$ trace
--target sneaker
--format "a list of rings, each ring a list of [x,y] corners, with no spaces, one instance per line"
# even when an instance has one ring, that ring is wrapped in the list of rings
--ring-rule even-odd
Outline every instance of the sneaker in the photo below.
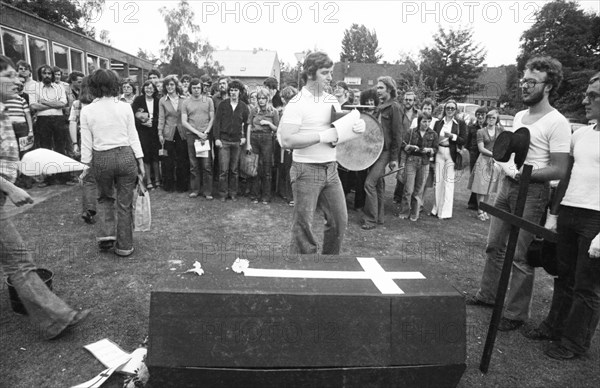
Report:
[[[258,204],[259,203],[258,199],[253,199],[251,202],[254,204]]]
[[[466,296],[465,301],[466,305],[493,308],[495,304],[486,302],[480,300],[474,296]]]
[[[559,360],[570,360],[575,359],[580,357],[580,355],[573,352],[567,349],[558,342],[553,343],[544,351],[545,355],[551,358]]]
[[[149,190],[153,190],[154,188],[153,184],[152,183],[148,183],[146,187],[148,191]]]
[[[500,321],[498,328],[499,331],[512,331],[517,329],[523,325],[525,321],[519,320],[514,320],[502,317]]]
[[[418,217],[414,216],[410,216],[410,221],[415,222],[418,220]]]
[[[398,216],[398,218],[403,219],[407,219],[409,218],[409,214],[407,213],[400,213]]]
[[[545,330],[541,328],[543,327],[540,324],[540,326],[527,329],[522,331],[523,336],[529,339],[534,340],[559,340],[559,338],[553,336]]]
[[[212,200],[214,199],[213,196],[209,195],[206,195],[205,198],[207,200]]]
[[[199,194],[195,192],[191,192],[189,195],[189,198],[195,198],[199,196]]]
[[[115,247],[114,252],[117,256],[123,257],[127,257],[134,253],[134,247],[133,247],[130,249],[126,250],[120,249]]]
[[[294,207],[295,206],[295,202],[292,200],[293,201],[289,201],[288,204],[290,207]]]

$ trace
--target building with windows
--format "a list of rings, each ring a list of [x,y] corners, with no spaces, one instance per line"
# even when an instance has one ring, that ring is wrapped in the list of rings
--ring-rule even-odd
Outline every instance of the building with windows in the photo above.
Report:
[[[1,53],[12,59],[15,63],[20,60],[24,60],[31,64],[33,78],[37,80],[37,68],[44,64],[60,67],[65,76],[73,71],[79,71],[87,75],[99,68],[114,69],[122,78],[130,78],[137,82],[145,79],[147,72],[153,67],[153,63],[122,51],[83,35],[53,24],[35,15],[23,11],[10,5],[0,2],[0,39]]]
[[[490,108],[494,108],[499,106],[499,98],[506,93],[507,77],[508,66],[490,67],[483,65],[482,71],[478,78],[477,82],[479,83],[478,89],[471,93],[466,97],[465,102],[487,107]]]
[[[280,83],[280,64],[277,52],[268,50],[253,50],[214,50],[211,58],[224,68],[219,73],[241,81],[252,91],[258,86],[262,86],[265,79],[272,77],[276,78]]]
[[[396,80],[403,79],[402,73],[406,70],[406,66],[385,63],[383,64],[361,63],[339,62],[334,64],[332,77],[334,81],[343,81],[352,89],[357,89],[361,91],[376,87],[378,78],[382,76],[389,76]]]

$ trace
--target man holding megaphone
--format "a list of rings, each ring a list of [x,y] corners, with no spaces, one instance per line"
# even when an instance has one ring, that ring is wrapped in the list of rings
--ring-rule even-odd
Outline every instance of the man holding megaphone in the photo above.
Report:
[[[323,211],[326,220],[322,250],[322,254],[339,254],[348,219],[344,193],[337,171],[336,150],[334,145],[343,140],[352,138],[352,133],[360,133],[365,131],[365,122],[354,115],[353,121],[347,125],[338,125],[337,128],[331,125],[331,107],[340,112],[341,108],[335,97],[325,91],[332,81],[333,61],[324,52],[313,52],[307,56],[304,62],[302,75],[305,85],[298,94],[288,103],[280,122],[281,144],[283,148],[293,149],[293,161],[290,171],[290,176],[295,204],[292,224],[291,253],[304,254],[317,254],[318,243],[312,231],[312,222],[317,208]]]

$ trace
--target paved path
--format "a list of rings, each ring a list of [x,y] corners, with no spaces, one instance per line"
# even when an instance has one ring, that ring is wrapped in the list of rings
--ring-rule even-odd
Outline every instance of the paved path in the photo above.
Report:
[[[35,203],[17,207],[7,198],[6,204],[4,205],[3,214],[4,217],[13,217],[16,215],[26,211],[35,206],[51,198],[79,187],[77,186],[53,185],[42,188],[35,187],[27,191],[33,199]]]

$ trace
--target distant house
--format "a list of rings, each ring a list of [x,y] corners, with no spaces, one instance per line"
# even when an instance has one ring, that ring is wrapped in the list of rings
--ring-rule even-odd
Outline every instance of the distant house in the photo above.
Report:
[[[480,85],[480,87],[472,93],[467,96],[465,102],[488,107],[497,107],[500,96],[506,93],[507,75],[508,66],[492,67],[487,67],[485,64],[481,73],[477,81]]]
[[[402,74],[406,69],[405,65],[386,64],[355,63],[345,62],[339,62],[334,64],[333,73],[333,81],[344,81],[352,89],[357,89],[363,91],[377,86],[377,78],[381,76],[391,76],[394,80],[402,79]]]
[[[221,73],[234,79],[238,79],[245,84],[252,90],[263,83],[266,78],[273,77],[280,81],[280,65],[277,53],[276,51],[258,50],[215,50],[212,55],[212,59],[218,62],[223,69]]]

